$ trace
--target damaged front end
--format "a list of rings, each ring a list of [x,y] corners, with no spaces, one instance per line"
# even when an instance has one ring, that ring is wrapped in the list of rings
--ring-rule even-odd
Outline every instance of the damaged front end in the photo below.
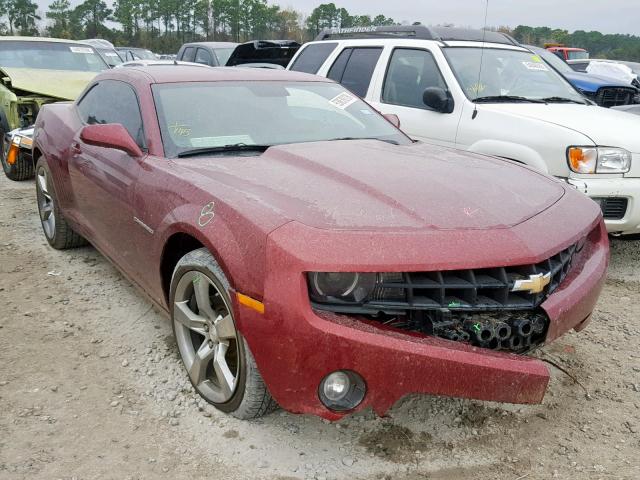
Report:
[[[38,113],[43,105],[61,100],[55,98],[36,94],[13,88],[9,77],[3,77],[0,87],[0,130],[3,134],[1,139],[0,158],[6,176],[12,180],[20,181],[33,177],[33,161],[31,152],[33,129]]]
[[[517,353],[524,353],[544,342],[549,324],[548,315],[540,306],[559,286],[570,271],[573,259],[584,247],[584,241],[563,250],[543,261],[535,264],[504,267],[443,271],[391,273],[330,273],[316,272],[308,274],[310,298],[315,309],[356,316],[364,320],[370,320],[384,326],[469,344],[478,347]]]
[[[31,126],[26,128],[21,128],[13,130],[5,134],[2,140],[2,148],[0,149],[2,165],[7,177],[13,180],[25,180],[32,177],[34,173],[32,150],[34,128]]]

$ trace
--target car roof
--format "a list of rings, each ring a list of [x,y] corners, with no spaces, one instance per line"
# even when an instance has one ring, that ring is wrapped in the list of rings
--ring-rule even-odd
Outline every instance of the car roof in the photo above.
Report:
[[[240,44],[233,42],[189,42],[191,43],[186,43],[181,47],[192,46],[202,46],[212,48],[230,48],[235,47]]]
[[[127,79],[134,75],[138,81],[144,79],[143,83],[153,84],[166,83],[199,82],[234,81],[273,81],[334,83],[332,80],[304,73],[282,70],[227,67],[213,67],[205,68],[188,65],[182,65],[168,64],[170,65],[139,66],[133,66],[126,68],[118,68],[105,71],[97,76],[95,80],[106,79]]]
[[[18,41],[39,42],[56,43],[79,44],[87,44],[82,40],[72,40],[55,38],[43,37],[12,36],[0,36],[0,41]]]
[[[520,45],[514,45],[506,43],[498,43],[490,42],[489,39],[484,43],[476,41],[451,41],[425,40],[408,37],[386,37],[384,38],[353,38],[339,39],[341,38],[308,42],[300,47],[300,51],[313,44],[334,43],[338,43],[344,47],[374,47],[391,46],[400,47],[419,46],[421,42],[436,42],[441,48],[452,47],[483,48],[488,49],[503,49],[528,52],[528,49]]]
[[[357,27],[349,28],[337,28],[325,29],[316,37],[315,41],[358,39],[394,39],[417,40],[430,40],[446,43],[452,41],[493,43],[519,46],[518,42],[510,36],[504,33],[486,30],[454,27],[430,27],[423,25],[396,25],[392,26]]]
[[[118,65],[117,64],[117,68],[128,67],[126,68],[135,67],[139,67],[175,65],[182,65],[193,66],[201,68],[212,68],[207,65],[197,63],[165,59],[157,59],[155,60],[143,59],[141,60],[136,60],[124,62]]]
[[[150,51],[149,49],[142,47],[115,47],[116,50],[139,50]]]

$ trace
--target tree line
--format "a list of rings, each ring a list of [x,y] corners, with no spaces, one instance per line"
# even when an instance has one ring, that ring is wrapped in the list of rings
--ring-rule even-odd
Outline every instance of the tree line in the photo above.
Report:
[[[144,46],[158,52],[175,52],[183,42],[200,40],[241,42],[255,39],[289,39],[303,42],[312,39],[324,28],[381,25],[393,25],[394,20],[383,15],[352,15],[345,9],[330,3],[318,5],[307,17],[300,11],[268,3],[264,0],[115,0],[111,6],[103,0],[86,0],[72,9],[69,0],[53,0],[42,18],[37,14],[38,6],[30,0],[0,0],[0,35],[44,35],[59,38],[77,39],[104,38],[118,45]],[[40,28],[41,20],[46,20],[46,28]]]
[[[589,31],[578,30],[571,33],[562,29],[552,29],[548,27],[533,27],[521,25],[512,30],[503,29],[521,43],[542,46],[547,43],[560,43],[568,46],[588,49],[592,58],[605,58],[632,61],[640,61],[640,37],[626,34],[603,34],[597,31]]]
[[[86,0],[72,9],[69,0],[52,0],[42,18],[38,13],[38,5],[31,0],[0,0],[0,35],[41,35],[71,39],[104,38],[118,45],[144,46],[158,52],[175,52],[183,42],[201,40],[230,41],[240,42],[255,39],[290,39],[302,42],[313,39],[322,29],[332,27],[350,27],[397,24],[394,20],[383,15],[355,15],[333,3],[320,4],[307,16],[297,10],[269,3],[265,0],[115,0],[111,6],[103,0]],[[558,43],[587,49],[593,57],[640,61],[640,37],[620,34],[605,34],[595,31],[588,32],[579,30],[569,34],[567,30],[519,25],[515,28],[501,27],[493,29],[509,33],[522,43],[542,46],[546,43]]]

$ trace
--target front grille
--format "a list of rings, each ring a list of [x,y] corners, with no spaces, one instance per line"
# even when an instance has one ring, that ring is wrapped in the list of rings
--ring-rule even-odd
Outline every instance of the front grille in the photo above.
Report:
[[[540,305],[548,296],[558,288],[570,270],[573,259],[579,249],[575,244],[540,263],[505,267],[426,272],[387,273],[379,274],[374,290],[362,303],[349,305],[341,304],[313,304],[316,309],[361,316],[385,326],[470,344],[484,348],[522,353],[544,341],[550,320]]]
[[[369,299],[362,305],[363,309],[371,311],[392,312],[408,310],[436,310],[445,309],[453,311],[482,311],[531,309],[540,305],[548,295],[558,287],[569,271],[576,248],[572,246],[538,264],[494,268],[428,272],[392,273],[381,274],[382,279]],[[527,281],[538,275],[550,278],[548,283],[540,292],[522,291],[513,291],[517,281]]]
[[[607,108],[615,106],[631,104],[636,92],[634,88],[618,87],[601,87],[595,95],[595,102],[599,105]]]
[[[628,199],[621,197],[607,197],[603,198],[594,198],[594,201],[600,204],[604,218],[611,220],[620,220],[624,218],[626,214],[628,205]]]

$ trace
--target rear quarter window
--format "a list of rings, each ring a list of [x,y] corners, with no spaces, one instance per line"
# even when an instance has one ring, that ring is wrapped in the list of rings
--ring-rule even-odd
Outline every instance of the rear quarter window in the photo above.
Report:
[[[332,42],[328,43],[322,43],[312,44],[302,49],[302,50],[290,68],[290,70],[307,73],[316,74],[320,68],[329,56],[335,49],[337,47],[337,43]]]
[[[328,74],[329,78],[340,83],[357,95],[364,98],[366,96],[372,76],[382,51],[382,47],[363,47],[361,48],[347,48],[342,51],[331,68]]]
[[[181,60],[190,62],[194,62],[196,50],[195,47],[186,47],[182,55],[182,56]]]

